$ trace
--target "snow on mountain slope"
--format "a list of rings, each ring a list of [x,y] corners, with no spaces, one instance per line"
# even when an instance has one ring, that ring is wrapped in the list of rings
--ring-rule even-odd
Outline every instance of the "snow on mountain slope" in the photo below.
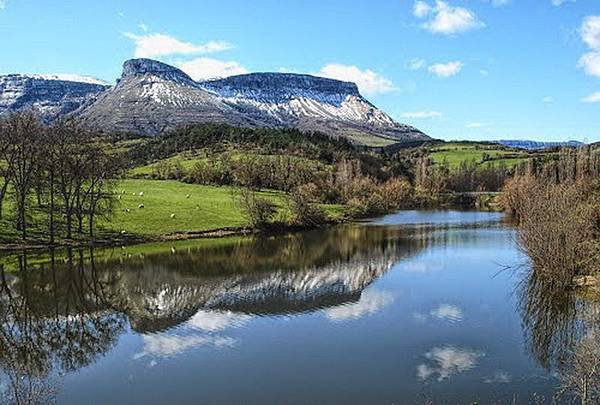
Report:
[[[238,126],[262,126],[266,125],[240,113],[237,109],[202,88],[188,76],[178,69],[156,61],[140,59],[125,62],[122,76],[114,87],[101,94],[95,102],[77,113],[86,123],[110,131],[128,131],[154,135],[192,123],[225,123]]]
[[[79,77],[56,75],[27,75],[13,74],[0,76],[0,114],[27,109],[34,109],[45,119],[50,120],[59,115],[67,114],[93,101],[97,95],[106,90],[109,86],[95,82],[88,78],[84,79]],[[86,81],[74,81],[76,80],[88,80]]]
[[[393,119],[363,98],[354,83],[307,75],[284,73],[251,73],[218,80],[202,82],[199,85],[243,110],[259,110],[277,121],[282,126],[291,126],[306,130],[312,130],[346,136],[356,133],[388,137],[397,140],[423,139],[424,134],[412,127],[396,123]]]

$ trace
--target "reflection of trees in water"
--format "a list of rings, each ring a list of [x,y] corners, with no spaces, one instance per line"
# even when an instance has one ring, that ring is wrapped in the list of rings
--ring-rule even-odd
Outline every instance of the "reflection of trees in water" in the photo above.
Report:
[[[107,286],[97,280],[93,264],[84,269],[83,254],[75,258],[70,251],[66,256],[64,268],[59,271],[53,258],[47,268],[37,271],[28,268],[27,255],[18,258],[18,271],[9,273],[0,268],[0,358],[5,382],[3,396],[5,401],[16,403],[33,403],[46,401],[53,394],[52,384],[53,372],[71,371],[89,364],[109,349],[124,326],[123,317],[109,311],[104,293]]]
[[[243,243],[221,244],[217,246],[132,256],[115,255],[108,259],[94,260],[94,252],[70,251],[56,258],[30,265],[27,255],[21,255],[12,269],[0,268],[0,366],[4,390],[2,394],[6,402],[23,403],[47,402],[54,394],[54,386],[59,376],[92,363],[109,350],[128,321],[137,331],[158,330],[174,326],[188,319],[200,309],[213,309],[245,313],[267,313],[272,314],[311,311],[359,300],[363,289],[391,267],[396,260],[421,250],[425,242],[418,238],[404,239],[401,233],[381,228],[377,230],[360,227],[340,227],[329,230],[251,239]]]
[[[580,399],[584,405],[600,402],[600,304],[594,302],[583,300],[572,291],[565,288],[565,282],[532,272],[522,284],[520,294],[520,307],[527,340],[530,350],[538,362],[547,369],[557,371],[560,377],[561,385],[558,395],[571,394]]]

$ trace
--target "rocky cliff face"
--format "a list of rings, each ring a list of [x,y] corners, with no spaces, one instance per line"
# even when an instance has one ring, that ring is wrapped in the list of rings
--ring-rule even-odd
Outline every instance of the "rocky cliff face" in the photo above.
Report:
[[[192,123],[223,123],[236,126],[294,128],[307,131],[320,131],[333,136],[345,137],[357,143],[382,144],[429,139],[425,134],[410,126],[400,124],[362,97],[356,85],[352,83],[300,74],[266,73],[255,73],[230,77],[225,79],[197,82],[175,67],[149,59],[135,59],[124,62],[122,75],[115,86],[110,88],[97,84],[45,80],[38,83],[37,78],[25,84],[2,87],[0,80],[0,113],[32,106],[50,116],[70,113],[78,116],[90,125],[109,131],[127,131],[155,135]],[[21,89],[15,93],[14,87]]]
[[[7,112],[28,109],[34,109],[45,119],[50,120],[60,115],[68,114],[94,101],[96,96],[110,87],[90,78],[68,76],[30,75],[13,74],[13,75],[0,76],[0,115]]]

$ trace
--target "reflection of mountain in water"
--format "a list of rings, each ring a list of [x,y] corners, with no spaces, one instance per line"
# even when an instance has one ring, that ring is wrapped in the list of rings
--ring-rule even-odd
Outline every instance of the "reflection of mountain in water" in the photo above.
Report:
[[[400,239],[401,234],[383,229],[375,230],[349,227],[245,241],[238,244],[187,250],[173,254],[146,255],[142,258],[131,257],[117,266],[122,286],[128,286],[123,311],[127,313],[134,329],[141,331],[156,331],[175,325],[190,317],[200,309],[216,309],[251,314],[286,314],[309,311],[358,301],[363,289],[388,270],[395,261],[418,250],[419,241],[411,239]]]
[[[10,380],[9,386],[17,387],[19,381],[27,381],[20,390],[16,388],[13,396],[35,396],[47,391],[45,386],[33,393],[31,382],[49,381],[45,377],[54,369],[68,371],[90,364],[109,350],[129,321],[135,331],[148,332],[163,330],[187,321],[206,330],[219,330],[221,322],[247,318],[249,314],[289,314],[337,306],[346,303],[358,303],[363,290],[401,258],[419,251],[423,246],[423,240],[403,237],[401,232],[360,227],[341,227],[335,229],[265,238],[189,243],[155,253],[131,254],[125,250],[116,252],[67,252],[59,257],[29,266],[26,255],[13,260],[13,269],[1,264],[0,295],[0,311],[2,333],[0,337],[0,360],[5,378]]]

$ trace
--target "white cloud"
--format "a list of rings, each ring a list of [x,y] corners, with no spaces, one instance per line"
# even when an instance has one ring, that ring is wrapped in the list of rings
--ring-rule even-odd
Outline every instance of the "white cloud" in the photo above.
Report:
[[[406,119],[425,119],[440,118],[442,117],[442,113],[435,111],[417,111],[413,112],[407,112],[402,114],[402,117]]]
[[[142,35],[138,35],[131,33],[123,33],[124,36],[134,41],[136,46],[134,56],[139,58],[150,57],[148,58],[176,54],[185,54],[212,53],[224,51],[232,48],[232,45],[224,41],[212,41],[199,45],[188,42],[184,42],[165,34],[154,33]]]
[[[506,5],[510,3],[512,1],[510,0],[491,0],[491,2],[494,7],[498,7]]]
[[[585,103],[600,103],[600,92],[596,92],[584,98],[581,101]]]
[[[144,22],[140,22],[138,25],[139,28],[144,32],[148,32],[149,28]]]
[[[456,34],[479,28],[485,27],[484,23],[480,21],[472,11],[462,7],[453,7],[446,2],[441,0],[437,0],[434,7],[422,1],[417,1],[414,6],[413,13],[419,18],[424,18],[429,17],[428,21],[422,24],[422,27],[433,33],[448,35]]]
[[[439,77],[445,77],[443,78],[450,77],[456,75],[461,71],[464,66],[464,63],[459,61],[453,61],[453,62],[433,64],[434,65],[429,66],[428,71],[433,74]]]
[[[463,314],[462,310],[458,307],[454,305],[448,304],[441,304],[440,306],[430,311],[430,315],[436,318],[441,320],[445,320],[453,323],[463,321]]]
[[[423,18],[433,11],[433,7],[428,4],[424,1],[415,1],[413,9],[413,13],[416,17],[421,18]]]
[[[466,349],[457,348],[453,346],[445,346],[443,347],[435,347],[425,354],[425,357],[433,362],[434,365],[422,364],[417,367],[417,374],[419,379],[424,380],[437,374],[439,382],[450,377],[455,374],[461,373],[472,369],[476,366],[479,359],[486,354]]]
[[[177,66],[181,69],[196,81],[227,77],[235,75],[248,73],[248,70],[238,62],[234,61],[223,61],[210,58],[201,57],[181,63]]]
[[[584,70],[586,74],[600,77],[600,16],[588,16],[584,18],[580,31],[581,37],[583,41],[590,49],[590,51],[583,55],[579,60],[578,67]]]
[[[329,64],[321,68],[321,69],[316,75],[339,80],[351,82],[355,83],[358,87],[361,93],[368,95],[373,95],[392,91],[396,89],[392,81],[369,69],[363,70],[355,66],[338,64]]]
[[[485,69],[481,69],[480,72],[481,76],[484,76],[485,77],[489,75],[489,71]]]
[[[490,122],[469,122],[471,123],[467,123],[466,127],[472,129],[489,127],[493,124]]]
[[[426,63],[426,62],[424,59],[420,58],[414,58],[409,62],[408,67],[411,70],[419,70],[425,67]]]
[[[588,16],[584,18],[582,25],[580,29],[581,36],[584,42],[591,48],[596,50],[600,50],[600,15],[598,16]]]
[[[593,76],[600,76],[600,51],[593,51],[585,54],[581,57],[579,61],[578,66],[584,70],[586,74]]]
[[[577,0],[551,0],[551,4],[555,6],[559,6],[565,3],[570,2],[574,2]]]
[[[548,104],[552,103],[554,102],[554,98],[550,96],[546,96],[542,98],[542,102]]]
[[[358,302],[332,308],[325,311],[325,315],[330,319],[334,321],[341,321],[361,318],[366,315],[374,314],[390,304],[395,300],[390,293],[373,290],[366,290],[361,296]]]
[[[7,0],[0,0],[0,9],[4,9],[6,5]]]

